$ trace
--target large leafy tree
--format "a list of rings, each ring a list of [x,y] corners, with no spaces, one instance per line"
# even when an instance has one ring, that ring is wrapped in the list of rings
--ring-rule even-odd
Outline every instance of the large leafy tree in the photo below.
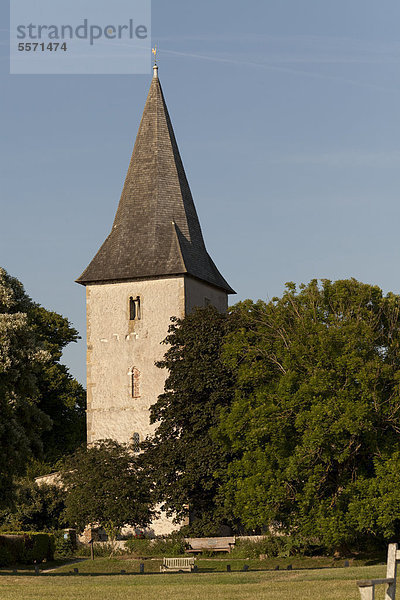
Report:
[[[400,459],[400,297],[390,293],[384,297],[380,288],[352,280],[313,282],[297,290],[294,284],[288,284],[284,295],[268,303],[245,301],[232,308],[232,330],[226,338],[224,357],[227,366],[238,375],[234,403],[222,413],[218,434],[233,455],[221,493],[227,509],[237,515],[249,529],[262,531],[279,524],[292,533],[317,540],[330,548],[356,543],[358,538],[367,536],[384,537],[400,533],[400,506],[398,490]]]
[[[68,343],[77,341],[79,337],[78,332],[71,325],[67,319],[56,313],[45,309],[36,303],[31,302],[28,312],[28,319],[34,331],[37,342],[48,354],[49,359],[42,367],[37,376],[37,383],[39,398],[39,408],[51,418],[51,427],[42,436],[44,461],[51,466],[65,455],[71,453],[85,441],[85,421],[86,393],[83,387],[72,377],[67,368],[59,362],[64,348]]]
[[[197,309],[182,320],[173,319],[165,343],[169,346],[164,359],[158,363],[158,367],[168,369],[165,391],[151,409],[151,421],[157,425],[154,436],[143,444],[144,453],[141,458],[154,483],[154,495],[167,511],[176,514],[178,519],[186,516],[189,505],[192,531],[209,534],[218,533],[221,525],[225,523],[224,515],[216,502],[216,493],[221,482],[221,475],[228,462],[228,454],[219,441],[213,437],[213,428],[217,425],[220,410],[230,404],[232,397],[233,380],[230,370],[221,362],[221,348],[227,325],[227,316],[210,307]]]
[[[149,475],[140,466],[135,455],[129,446],[110,440],[102,440],[89,447],[83,446],[72,455],[66,459],[61,475],[66,491],[66,506],[65,517],[70,524],[74,524],[82,531],[89,523],[101,525],[112,539],[124,525],[139,526],[144,526],[148,524],[152,515],[150,495],[150,484]]]
[[[7,500],[12,488],[13,477],[24,473],[29,462],[34,458],[47,461],[50,465],[65,453],[74,450],[84,439],[84,415],[85,393],[82,387],[73,379],[64,366],[59,363],[63,347],[78,338],[78,333],[65,318],[34,303],[25,292],[21,283],[0,267],[0,502]]]
[[[86,419],[85,415],[86,399],[86,392],[80,383],[72,377],[66,366],[54,361],[44,366],[38,378],[39,400],[39,408],[51,418],[51,427],[42,433],[44,469],[47,465],[52,468],[66,455],[71,453],[85,441],[86,435]]]
[[[34,481],[24,477],[18,484],[15,490],[14,506],[10,509],[6,509],[0,513],[0,519],[3,530],[14,531],[41,531],[58,530],[68,526],[64,516],[65,504],[65,491],[60,485],[51,485],[42,483],[39,485]]]
[[[38,408],[39,394],[37,384],[37,375],[50,358],[48,352],[38,343],[34,328],[29,322],[28,313],[31,301],[26,295],[21,284],[15,279],[7,275],[4,270],[0,269],[0,469],[0,504],[9,500],[14,476],[23,472],[28,458],[40,452],[42,448],[42,432],[51,427],[51,419]]]

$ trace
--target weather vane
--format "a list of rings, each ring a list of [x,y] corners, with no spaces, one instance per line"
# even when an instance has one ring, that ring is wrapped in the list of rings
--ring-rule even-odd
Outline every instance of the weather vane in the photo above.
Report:
[[[157,66],[157,46],[156,44],[154,48],[152,48],[152,52],[154,56],[154,66]]]

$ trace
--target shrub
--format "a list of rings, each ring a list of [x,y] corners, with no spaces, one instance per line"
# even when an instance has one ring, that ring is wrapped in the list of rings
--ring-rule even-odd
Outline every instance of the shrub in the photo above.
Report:
[[[54,560],[55,543],[53,534],[46,533],[26,532],[19,532],[8,534],[0,535],[0,547],[5,549],[9,553],[12,558],[12,562],[26,564],[40,563],[44,560]]]
[[[258,558],[260,554],[264,554],[268,557],[288,556],[287,551],[287,538],[284,536],[272,536],[268,535],[261,539],[254,540],[248,539],[237,539],[234,547],[232,550],[232,556],[240,558]]]
[[[75,549],[74,545],[69,535],[62,531],[54,532],[55,552],[55,558],[67,558],[73,556]]]
[[[54,536],[52,534],[44,533],[35,533],[32,532],[24,534],[24,553],[22,562],[29,564],[36,562],[40,564],[44,559],[53,561],[55,548]]]
[[[150,549],[151,539],[143,539],[131,537],[125,541],[125,547],[129,553],[131,553],[139,557],[150,556],[152,555],[152,550]]]
[[[0,546],[0,567],[6,567],[12,565],[15,561],[13,560],[13,556],[9,549],[8,548],[4,546]]]
[[[271,536],[266,536],[265,538],[253,540],[249,539],[236,539],[236,543],[231,553],[233,557],[242,558],[258,558],[260,554],[264,554],[270,557],[276,557],[281,555],[284,550],[284,540],[285,539]]]
[[[267,535],[261,539],[251,540],[253,539],[236,539],[236,543],[232,551],[232,556],[239,558],[258,558],[260,554],[264,554],[268,557],[270,557],[310,556],[323,553],[323,548],[314,541],[308,540],[304,540],[295,536],[281,536]]]
[[[117,556],[125,554],[125,550],[115,546],[112,542],[94,542],[94,553],[95,557],[106,557]],[[91,549],[90,544],[79,544],[78,548],[75,554],[81,557],[87,557],[91,556]]]
[[[165,538],[145,539],[131,538],[126,541],[125,544],[126,549],[131,553],[139,557],[177,556],[181,555],[185,553],[184,539],[181,534],[173,534]]]
[[[24,540],[22,536],[14,535],[0,535],[0,549],[3,557],[8,557],[3,560],[7,560],[9,564],[17,563],[19,560],[21,563],[24,550]]]
[[[211,550],[202,550],[201,553],[202,558],[211,558],[218,554]]]

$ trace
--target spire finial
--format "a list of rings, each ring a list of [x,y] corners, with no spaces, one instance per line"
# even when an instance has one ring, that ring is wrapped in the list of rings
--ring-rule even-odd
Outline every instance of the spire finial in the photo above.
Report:
[[[152,52],[154,56],[153,77],[153,78],[157,79],[158,78],[158,74],[157,55],[157,46],[156,44],[154,48],[152,48]]]

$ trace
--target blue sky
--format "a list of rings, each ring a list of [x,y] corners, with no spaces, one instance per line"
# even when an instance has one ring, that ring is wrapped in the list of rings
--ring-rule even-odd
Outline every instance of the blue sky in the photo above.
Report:
[[[353,277],[400,294],[399,180],[400,166],[400,4],[394,0],[249,0],[240,2],[229,0],[152,0],[152,34],[159,47],[159,73],[208,248],[220,270],[238,293],[231,302],[249,297],[268,299],[282,292],[285,281],[306,282],[315,277],[335,279]],[[0,264],[21,280],[34,300],[68,317],[84,338],[67,349],[63,358],[79,381],[85,382],[85,290],[74,282],[91,259],[111,228],[150,82],[150,75],[59,76],[9,75],[8,6],[4,0],[0,6],[0,171],[1,177]]]

